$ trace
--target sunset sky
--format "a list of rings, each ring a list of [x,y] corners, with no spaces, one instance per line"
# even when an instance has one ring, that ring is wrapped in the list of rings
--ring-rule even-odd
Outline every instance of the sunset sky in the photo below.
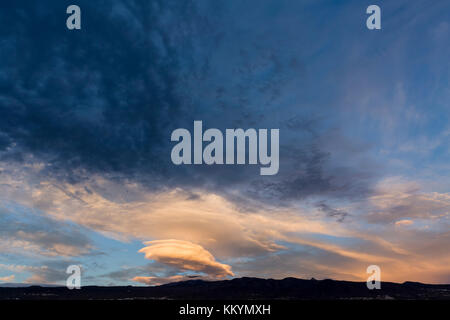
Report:
[[[319,0],[140,1],[80,0],[16,1],[0,2],[0,283],[66,283],[68,265],[82,265],[82,285],[153,285],[194,278],[213,280],[247,276],[278,279],[288,277],[366,281],[369,264],[381,267],[381,281],[450,283],[450,0],[343,1]],[[174,165],[171,161],[171,132],[178,128],[192,129],[194,120],[202,120],[204,128],[275,128],[280,130],[280,165],[278,175],[262,176],[255,165]],[[82,30],[66,29],[66,8],[73,3],[81,7]],[[382,30],[368,30],[366,8],[375,3],[382,9]]]

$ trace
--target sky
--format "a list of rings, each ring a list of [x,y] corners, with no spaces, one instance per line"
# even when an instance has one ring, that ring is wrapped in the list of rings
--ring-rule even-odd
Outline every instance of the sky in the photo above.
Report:
[[[68,265],[82,266],[82,285],[154,285],[189,279],[219,280],[240,277],[283,278],[288,277],[366,281],[370,264],[381,267],[381,281],[450,283],[450,107],[450,2],[445,0],[347,1],[316,0],[144,1],[56,1],[3,1],[0,5],[0,283],[66,284]],[[275,128],[280,130],[280,165],[278,175],[261,176],[257,165],[174,165],[171,161],[171,133],[178,128],[192,129],[194,120],[202,120],[204,128]],[[73,3],[81,7],[81,30],[66,29],[66,8]],[[381,9],[381,30],[366,29],[366,7],[376,3]]]

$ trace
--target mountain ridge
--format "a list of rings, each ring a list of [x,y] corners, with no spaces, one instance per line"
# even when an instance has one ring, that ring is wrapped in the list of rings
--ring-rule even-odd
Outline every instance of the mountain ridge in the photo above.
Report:
[[[361,299],[397,299],[404,300],[415,299],[450,300],[450,284],[429,284],[407,281],[403,283],[382,282],[379,290],[369,290],[364,282],[345,281],[328,279],[320,280],[312,279],[308,280],[290,277],[282,279],[268,279],[249,277],[244,277],[227,280],[211,281],[197,279],[170,283],[157,286],[85,286],[78,290],[70,290],[64,287],[40,286],[33,285],[26,287],[0,287],[0,300],[7,300],[12,299],[27,300],[44,299],[48,300],[121,299],[146,299],[195,300],[199,299],[208,300],[264,300],[312,300]]]

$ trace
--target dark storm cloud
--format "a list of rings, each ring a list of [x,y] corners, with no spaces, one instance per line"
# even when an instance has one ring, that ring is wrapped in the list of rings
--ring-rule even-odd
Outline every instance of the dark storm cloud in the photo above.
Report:
[[[158,4],[138,5],[133,2],[126,2],[121,5],[112,5],[108,2],[98,2],[93,5],[82,0],[84,29],[77,33],[68,31],[64,26],[65,10],[63,2],[30,4],[27,12],[10,5],[2,5],[2,79],[0,86],[2,119],[0,123],[3,134],[24,151],[47,156],[56,168],[73,169],[84,167],[94,171],[98,170],[123,172],[142,167],[149,168],[159,167],[161,146],[168,140],[164,130],[177,111],[178,102],[173,88],[177,62],[177,57],[168,43],[178,40],[159,29],[151,22],[159,15]],[[177,10],[189,9],[187,5]],[[60,19],[54,18],[59,13]]]
[[[277,109],[286,88],[295,87],[291,81],[302,81],[306,68],[290,48],[289,38],[280,44],[278,31],[268,35],[265,21],[254,21],[264,32],[237,35],[231,27],[235,23],[248,23],[244,20],[230,21],[223,4],[185,1],[77,1],[82,10],[82,30],[69,32],[65,26],[67,1],[41,1],[27,4],[26,9],[15,2],[4,2],[0,6],[0,150],[8,150],[1,155],[3,159],[20,161],[26,153],[46,162],[45,175],[73,183],[97,172],[118,179],[138,180],[151,189],[177,186],[206,188],[227,194],[227,189],[240,188],[244,194],[265,201],[300,199],[310,195],[353,196],[356,189],[363,195],[368,189],[368,182],[351,169],[342,167],[337,175],[332,165],[333,155],[323,149],[318,137],[322,131],[321,116],[285,113]],[[237,127],[281,128],[280,174],[275,177],[266,178],[258,176],[258,168],[247,166],[173,166],[170,160],[170,133],[179,126],[191,129],[193,120],[204,120],[205,126],[223,129]],[[252,9],[244,7],[246,17]]]

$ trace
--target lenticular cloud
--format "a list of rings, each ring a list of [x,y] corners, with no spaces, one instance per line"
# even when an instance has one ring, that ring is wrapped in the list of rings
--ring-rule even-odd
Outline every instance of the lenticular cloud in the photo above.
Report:
[[[158,240],[145,242],[146,247],[142,248],[139,252],[144,253],[146,259],[158,261],[158,262],[178,268],[184,271],[194,271],[204,273],[213,277],[219,277],[232,276],[234,275],[229,265],[224,264],[217,262],[212,254],[201,246],[188,241],[176,240],[171,239],[169,240]]]

